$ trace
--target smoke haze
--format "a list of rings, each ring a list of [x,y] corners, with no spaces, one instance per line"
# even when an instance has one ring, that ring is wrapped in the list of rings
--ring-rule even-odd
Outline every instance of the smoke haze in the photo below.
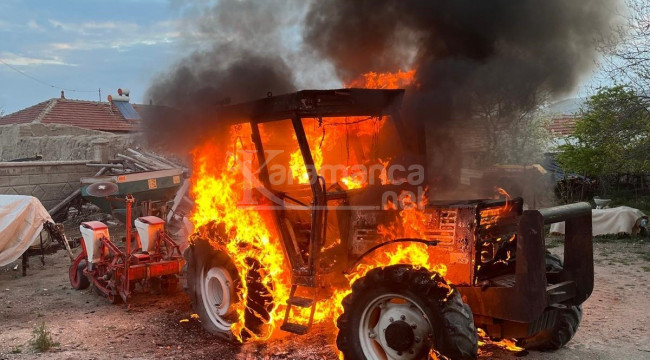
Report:
[[[158,122],[148,132],[152,139],[166,141],[171,133],[175,142],[182,138],[188,147],[217,122],[210,115],[217,104],[228,97],[233,103],[264,97],[268,91],[279,94],[306,88],[329,88],[341,86],[364,73],[417,69],[415,85],[408,90],[404,111],[407,119],[441,124],[458,117],[466,117],[476,111],[500,102],[514,113],[537,103],[541,92],[553,98],[565,94],[575,87],[583,73],[591,68],[596,57],[594,39],[611,26],[618,0],[545,1],[521,0],[404,0],[400,1],[380,0],[261,1],[247,0],[220,0],[214,4],[184,5],[185,20],[180,29],[187,48],[196,49],[150,85],[148,96],[157,105],[167,105],[183,111],[182,122],[175,116]]]

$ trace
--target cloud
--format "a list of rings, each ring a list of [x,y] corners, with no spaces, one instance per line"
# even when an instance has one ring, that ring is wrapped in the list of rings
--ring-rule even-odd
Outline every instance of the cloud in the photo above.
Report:
[[[149,46],[172,43],[180,36],[179,32],[175,30],[176,23],[173,21],[160,21],[147,26],[142,26],[134,23],[109,21],[103,22],[66,23],[56,20],[50,19],[49,22],[51,26],[57,29],[76,34],[76,36],[68,37],[72,41],[51,43],[47,45],[48,50],[52,52],[61,51],[111,49],[121,51],[132,47],[143,46]]]
[[[109,21],[99,22],[91,21],[78,23],[68,22],[64,22],[50,18],[48,21],[53,28],[82,35],[93,35],[104,34],[112,32],[122,33],[125,32],[134,32],[139,30],[139,25],[131,22],[123,22]]]
[[[75,49],[75,45],[68,43],[50,43],[49,46],[51,49],[56,50],[71,50]]]
[[[33,30],[43,31],[42,30],[44,29],[34,20],[30,20],[30,21],[26,23],[27,27]]]
[[[2,52],[0,55],[0,60],[8,65],[19,66],[44,65],[76,66],[76,64],[67,63],[59,57],[45,58],[39,58],[23,56],[14,53],[8,52]]]

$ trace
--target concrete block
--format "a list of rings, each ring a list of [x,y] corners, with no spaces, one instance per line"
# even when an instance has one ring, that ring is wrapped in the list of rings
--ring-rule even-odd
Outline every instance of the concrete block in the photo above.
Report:
[[[64,173],[60,173],[62,174],[47,174],[48,180],[43,183],[52,184],[59,183],[63,183],[67,182],[67,180],[68,174]]]
[[[0,195],[20,195],[11,187],[0,187]]]
[[[67,182],[68,185],[72,190],[73,191],[81,188],[81,183],[78,181],[70,181],[72,182]]]
[[[43,173],[46,174],[66,174],[70,172],[71,172],[75,165],[53,164],[49,165],[47,165],[43,166]]]
[[[10,177],[9,181],[11,186],[20,185],[26,185],[30,184],[29,179],[29,175],[15,175]]]
[[[21,166],[20,169],[20,173],[24,175],[30,175],[41,174],[43,173],[42,166],[38,165],[33,165],[29,166]]]
[[[33,184],[35,185],[52,182],[51,175],[45,174],[38,174],[36,175],[28,175],[29,179],[29,184]]]
[[[69,183],[65,183],[62,187],[62,193],[65,194],[66,197],[77,189],[78,188],[73,188]]]
[[[44,174],[50,174],[57,173],[58,167],[55,165],[46,165],[42,167],[42,170]]]
[[[71,173],[78,172],[86,168],[87,168],[84,163],[84,165],[71,164],[67,164],[69,165],[61,165],[61,171],[67,173]]]
[[[8,175],[0,175],[0,187],[9,186],[10,184],[10,176]]]
[[[13,186],[14,191],[19,195],[28,195],[32,196],[33,189],[37,186],[33,185],[24,185],[22,186]]]
[[[45,199],[46,193],[42,187],[40,186],[42,185],[36,185],[32,191],[31,195],[41,200]]]
[[[17,175],[21,174],[20,167],[12,166],[0,166],[0,175]]]
[[[83,175],[77,172],[71,172],[73,173],[61,174],[61,181],[69,182],[73,182],[77,181],[78,182]]]
[[[51,200],[61,200],[66,196],[63,194],[63,190],[66,183],[59,183],[57,184],[42,184],[38,187],[41,187],[44,193],[42,196],[42,200],[46,201]]]
[[[63,165],[48,165],[44,167],[44,173],[51,174],[57,174],[64,173],[67,171],[66,170]]]
[[[44,172],[48,174],[58,174],[65,173],[69,172],[69,168],[66,168],[67,165],[57,164],[54,164],[50,165],[46,165],[44,168]]]

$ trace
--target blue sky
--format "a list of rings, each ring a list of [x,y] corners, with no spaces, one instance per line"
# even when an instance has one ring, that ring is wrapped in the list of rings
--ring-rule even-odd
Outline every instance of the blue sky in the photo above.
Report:
[[[56,1],[48,0],[31,1],[15,0],[1,0],[0,5],[0,60],[38,79],[55,86],[49,87],[18,73],[0,62],[0,111],[10,113],[60,95],[61,88],[80,90],[93,92],[76,92],[66,91],[66,98],[99,100],[98,88],[103,102],[108,94],[115,94],[117,88],[129,88],[134,102],[148,102],[143,97],[150,80],[164,71],[183,54],[177,23],[180,18],[180,10],[165,0]]]
[[[0,60],[10,66],[0,63],[0,112],[7,114],[60,95],[60,89],[82,90],[80,92],[66,91],[66,98],[99,101],[98,89],[101,89],[101,100],[106,101],[107,94],[115,94],[119,87],[131,89],[132,102],[147,103],[145,92],[152,80],[161,75],[174,63],[192,50],[200,46],[201,39],[200,34],[189,34],[183,39],[179,31],[182,25],[199,16],[200,6],[192,8],[184,0],[0,0]],[[321,76],[315,69],[314,60],[296,66],[309,66],[308,70],[301,73],[313,75],[315,79],[304,79],[298,86],[317,87],[331,87],[340,86],[337,80],[332,79],[333,70],[325,66]],[[583,85],[567,97],[589,95],[598,75],[591,72],[585,75]],[[300,31],[288,26],[282,40],[291,47]],[[233,34],[227,32],[220,35],[231,41],[237,41]],[[18,73],[16,69],[54,87],[49,86]]]

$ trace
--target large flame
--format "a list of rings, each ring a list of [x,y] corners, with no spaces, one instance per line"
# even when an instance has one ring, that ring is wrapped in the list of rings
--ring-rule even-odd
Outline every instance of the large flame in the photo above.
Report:
[[[350,136],[359,137],[369,137],[363,145],[367,151],[372,137],[377,135],[385,122],[383,118],[353,117],[345,117],[343,118],[330,118],[317,122],[313,122],[304,126],[315,166],[320,175],[323,175],[320,170],[323,164],[324,158],[323,152],[329,151],[342,141],[348,140]],[[404,71],[400,70],[394,73],[384,72],[386,73],[368,72],[344,86],[349,88],[353,87],[379,89],[395,89],[408,86],[414,83],[416,70]],[[359,189],[368,185],[368,180],[366,174],[360,174],[348,166],[345,172],[335,179],[344,189]],[[309,184],[309,179],[300,150],[298,149],[291,154],[290,165],[294,181],[300,184]],[[363,159],[356,158],[348,152],[346,163],[361,163]],[[383,185],[387,183],[384,170],[381,180]],[[384,167],[389,163],[380,160]]]
[[[261,265],[264,286],[274,295],[274,306],[270,313],[272,319],[266,323],[268,327],[262,338],[271,336],[278,320],[280,312],[289,295],[290,283],[279,238],[273,233],[271,223],[262,213],[240,205],[246,186],[251,179],[244,179],[245,170],[241,167],[251,165],[236,157],[242,151],[226,153],[215,144],[209,142],[195,148],[193,152],[193,164],[192,193],[196,205],[191,219],[198,232],[194,236],[209,240],[213,247],[227,252],[233,260],[238,271],[240,279],[245,279],[252,265],[249,259],[256,259]],[[241,301],[234,305],[240,320],[232,325],[232,331],[240,340],[243,332],[248,332],[254,338],[257,337],[244,327],[245,302]],[[202,226],[213,222],[224,225],[225,233],[223,237],[210,232]],[[231,134],[231,143],[235,144],[251,136],[240,136],[240,130],[233,127]],[[244,280],[238,297],[245,300],[249,291]]]
[[[252,188],[259,185],[249,176],[255,166],[254,146],[250,141],[250,125],[238,125],[232,128],[228,141],[214,141],[197,146],[193,151],[192,193],[196,205],[191,219],[197,231],[192,238],[207,239],[213,247],[227,252],[233,259],[240,279],[245,279],[252,267],[250,259],[255,259],[261,266],[262,283],[273,297],[273,307],[264,334],[256,335],[246,328],[244,322],[246,304],[244,300],[234,305],[239,318],[232,326],[233,333],[240,339],[247,332],[253,339],[264,340],[273,336],[282,320],[290,292],[291,273],[279,237],[273,230],[273,222],[269,215],[241,203]],[[398,242],[386,246],[366,258],[347,275],[347,285],[334,289],[334,295],[317,303],[314,323],[335,321],[342,312],[341,300],[350,292],[350,284],[367,274],[371,269],[396,264],[411,264],[415,266],[423,266],[444,276],[447,270],[445,264],[431,264],[429,248],[426,244],[403,242]],[[321,168],[326,158],[325,153],[352,134],[357,138],[367,137],[369,143],[382,127],[385,119],[377,118],[347,117],[349,118],[304,119],[305,130],[317,171]],[[383,226],[379,230],[385,239],[401,237],[423,237],[424,215],[423,205],[426,199],[413,199],[407,196],[400,200],[399,214],[397,222]],[[384,88],[395,87],[413,79],[414,71],[396,73],[395,75],[370,73],[364,76],[365,83],[353,83],[349,86]],[[293,179],[299,183],[308,183],[308,177],[300,150],[296,149],[290,153],[289,165]],[[345,172],[336,179],[344,188],[351,189],[364,187],[368,180],[348,165]],[[306,322],[309,315],[308,309],[297,309],[292,316]],[[380,175],[382,185],[388,183],[385,168],[389,161],[378,159],[384,168]],[[243,280],[238,292],[239,299],[246,299],[249,291]],[[223,224],[224,234],[215,234],[210,224]],[[364,159],[348,158],[347,163]],[[370,144],[361,144],[369,148]]]

